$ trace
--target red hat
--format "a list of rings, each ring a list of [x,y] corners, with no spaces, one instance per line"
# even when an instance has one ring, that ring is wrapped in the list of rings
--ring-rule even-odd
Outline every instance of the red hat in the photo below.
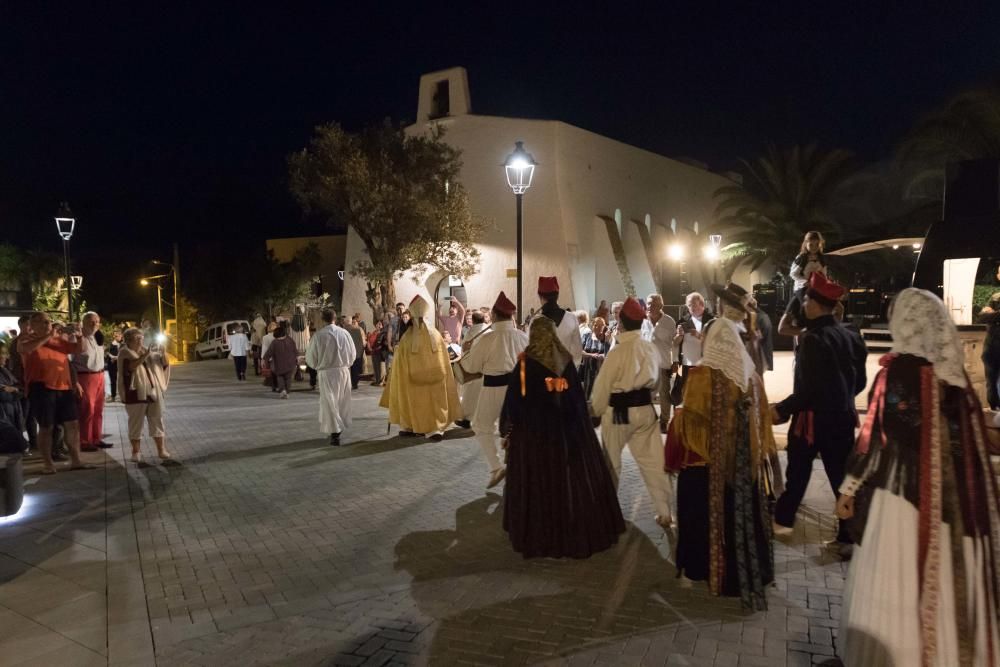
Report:
[[[540,276],[538,280],[538,294],[557,293],[560,291],[557,277],[553,276]]]
[[[512,316],[516,310],[516,305],[508,299],[503,291],[501,291],[492,307],[494,311],[495,311],[506,316]]]
[[[620,314],[632,320],[637,321],[644,319],[646,316],[646,308],[644,303],[633,297],[628,297],[620,309]]]
[[[845,288],[835,282],[827,279],[825,275],[818,271],[814,271],[810,277],[807,293],[811,298],[815,298],[822,303],[832,307],[841,299],[845,292]]]

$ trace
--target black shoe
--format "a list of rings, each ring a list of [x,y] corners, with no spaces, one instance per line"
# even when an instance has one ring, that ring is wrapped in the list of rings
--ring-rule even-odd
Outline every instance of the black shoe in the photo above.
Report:
[[[471,428],[471,424],[470,420],[458,420],[453,423],[457,426],[463,429],[467,429]]]
[[[329,444],[332,446],[341,446],[340,437],[340,433],[331,433]]]
[[[400,430],[398,434],[401,437],[415,437],[416,435],[414,432],[406,430]]]
[[[109,449],[114,447],[116,445],[106,442],[103,441],[96,443],[96,446],[103,449]]]
[[[430,436],[430,440],[435,442],[439,442],[443,440],[443,435],[439,433],[437,433]]]
[[[354,385],[352,385],[352,390],[356,390],[358,389],[358,385],[356,384]]]
[[[65,454],[61,453],[53,453],[51,456],[52,461],[57,462],[63,462],[68,460],[68,458]]]

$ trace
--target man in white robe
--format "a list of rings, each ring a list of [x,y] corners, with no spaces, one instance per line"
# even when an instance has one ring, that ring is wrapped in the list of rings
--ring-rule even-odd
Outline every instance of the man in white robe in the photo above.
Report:
[[[351,425],[351,387],[350,368],[356,357],[355,344],[348,332],[334,323],[335,313],[331,310],[324,310],[322,316],[325,326],[311,338],[306,354],[306,364],[317,371],[320,394],[319,419],[321,432],[330,433],[330,445],[339,446],[341,432]]]
[[[574,366],[579,367],[583,356],[582,340],[576,315],[558,305],[559,287],[557,277],[540,276],[538,282],[538,293],[543,305],[534,318],[545,316],[552,320],[556,326],[558,336],[560,341],[572,357]],[[525,332],[530,336],[530,321]]]

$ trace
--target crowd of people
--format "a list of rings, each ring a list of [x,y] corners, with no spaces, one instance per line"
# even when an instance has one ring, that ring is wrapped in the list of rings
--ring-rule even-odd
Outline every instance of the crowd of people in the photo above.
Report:
[[[910,288],[898,294],[889,318],[893,347],[881,360],[862,425],[854,402],[867,385],[867,349],[859,334],[842,323],[844,288],[828,277],[819,234],[808,234],[790,272],[799,283],[777,329],[796,335],[793,389],[786,397],[768,397],[762,376],[774,367],[771,322],[749,292],[733,282],[688,294],[683,315],[675,320],[658,294],[601,304],[592,314],[562,308],[557,276],[538,279],[538,307],[520,323],[519,306],[501,291],[491,307],[471,310],[452,297],[445,316],[419,294],[368,328],[359,315],[346,318],[324,309],[321,326],[311,327],[304,311],[268,323],[258,315],[249,329],[228,336],[238,382],[246,379],[248,363],[283,400],[303,369],[319,394],[318,427],[335,447],[352,424],[352,396],[370,359],[373,386],[382,387],[380,403],[402,438],[443,439],[448,428],[471,429],[486,466],[485,488],[503,487],[503,530],[523,557],[584,558],[615,545],[626,527],[617,495],[625,448],[637,465],[658,526],[671,535],[677,574],[688,584],[703,581],[713,595],[739,597],[746,609],[765,610],[775,577],[773,541],[791,535],[818,455],[836,498],[838,531],[828,546],[852,560],[838,633],[839,651],[849,665],[998,664],[1000,654],[1000,511],[983,410],[964,370],[964,352],[946,306],[933,293]],[[45,312],[23,318],[11,345],[0,344],[0,443],[6,452],[37,447],[46,474],[55,472],[61,442],[72,469],[87,468],[79,453],[112,446],[102,439],[106,369],[125,405],[133,461],[139,461],[143,422],[160,458],[167,459],[163,413],[171,369],[162,346],[147,345],[143,329],[127,327],[105,342],[97,313],[89,312],[78,323],[54,324]],[[774,426],[788,422],[786,467],[779,465]]]

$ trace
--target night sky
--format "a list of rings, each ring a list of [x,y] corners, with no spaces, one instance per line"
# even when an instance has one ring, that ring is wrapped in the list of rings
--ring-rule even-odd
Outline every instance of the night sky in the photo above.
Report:
[[[742,4],[739,10],[675,4],[652,12],[611,2],[602,10],[544,8],[541,3],[410,3],[393,12],[386,3],[186,3],[7,2],[0,4],[0,242],[59,250],[52,217],[58,201],[69,200],[80,222],[74,245],[83,260],[119,256],[124,265],[145,254],[163,257],[173,239],[185,244],[230,240],[251,243],[270,237],[314,232],[287,194],[285,156],[307,143],[313,125],[335,119],[351,129],[385,117],[413,121],[420,73],[462,64],[469,69],[473,112],[560,120],[667,155],[693,157],[719,169],[733,168],[737,157],[756,157],[767,142],[851,148],[866,160],[882,159],[916,118],[965,87],[998,79],[1000,4],[978,3],[926,11],[911,2],[898,10],[810,8],[811,2]]]

